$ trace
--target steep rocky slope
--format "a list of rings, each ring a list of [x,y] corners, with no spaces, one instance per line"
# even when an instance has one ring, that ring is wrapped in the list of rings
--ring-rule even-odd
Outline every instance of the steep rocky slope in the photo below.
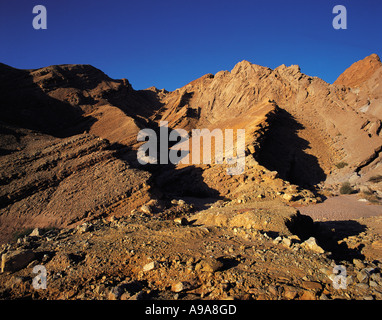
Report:
[[[64,227],[86,218],[104,214],[110,210],[118,211],[118,206],[123,205],[124,210],[131,210],[137,206],[142,205],[150,199],[148,182],[151,174],[131,168],[126,162],[118,158],[108,141],[88,134],[81,134],[61,139],[24,129],[18,129],[2,126],[2,143],[8,136],[15,151],[2,156],[0,164],[0,181],[1,185],[0,198],[0,241],[9,240],[21,230],[37,227]]]
[[[32,70],[19,70],[0,64],[0,86],[2,121],[13,125],[31,129],[59,137],[65,137],[86,131],[107,139],[111,142],[118,142],[126,145],[135,144],[140,122],[143,127],[147,126],[147,119],[158,105],[155,93],[149,90],[135,91],[126,79],[118,80],[112,80],[101,71],[89,65],[65,65],[53,66]]]
[[[354,92],[350,89],[338,84],[331,85],[318,78],[304,75],[298,66],[287,67],[283,65],[274,70],[242,61],[236,65],[231,72],[222,71],[214,75],[208,74],[175,91],[164,96],[161,100],[163,106],[153,118],[157,121],[168,121],[171,127],[181,127],[189,130],[196,127],[238,127],[249,128],[255,118],[251,110],[259,111],[266,101],[278,107],[271,121],[265,121],[267,127],[273,123],[271,130],[264,136],[262,147],[253,155],[267,168],[278,171],[281,177],[299,185],[310,186],[324,181],[331,172],[336,170],[335,165],[345,161],[348,165],[335,180],[328,179],[330,183],[349,178],[354,171],[358,171],[361,166],[366,171],[365,164],[381,146],[380,127],[380,120],[372,115],[360,112],[352,102]],[[375,77],[374,73],[365,73],[364,78],[368,75]],[[369,59],[379,61],[373,54]],[[248,134],[247,139],[251,139],[254,135]],[[249,145],[253,141],[246,141]],[[373,66],[372,70],[379,68]]]
[[[372,79],[374,75],[382,66],[380,59],[377,54],[371,54],[370,56],[366,57],[362,60],[358,61],[353,64],[338,77],[334,84],[339,85],[347,86],[348,87],[355,88],[363,86]]]
[[[189,197],[198,202],[200,198],[233,199],[240,203],[277,200],[298,205],[321,201],[316,192],[325,187],[336,188],[341,182],[349,181],[358,188],[367,184],[368,192],[381,192],[377,178],[373,184],[366,180],[380,174],[380,157],[382,142],[379,109],[381,73],[381,62],[375,54],[351,66],[334,84],[329,84],[318,78],[303,74],[298,66],[280,66],[274,70],[244,61],[240,62],[230,71],[221,71],[214,75],[208,74],[172,92],[151,88],[135,91],[126,79],[112,80],[101,71],[89,65],[60,65],[31,70],[20,70],[0,64],[1,123],[0,130],[0,205],[1,241],[9,241],[16,232],[35,227],[63,227],[101,216],[126,216],[136,209],[151,214],[164,212],[170,218],[179,211],[171,205],[171,199]],[[243,175],[226,175],[227,164],[139,165],[135,151],[143,142],[137,143],[137,133],[144,128],[159,130],[160,121],[167,121],[170,129],[182,128],[190,133],[194,129],[245,129],[245,169]]]
[[[334,84],[340,86],[342,91],[346,92],[344,99],[346,103],[353,107],[358,114],[366,115],[361,128],[371,139],[376,135],[381,135],[381,131],[382,125],[381,121],[382,117],[382,89],[381,85],[382,73],[382,63],[377,55],[373,54],[357,62],[351,66],[336,80]],[[358,164],[356,171],[361,177],[361,181],[365,181],[371,177],[381,174],[379,164],[381,160],[380,150],[377,146],[372,154],[365,158],[362,162]]]

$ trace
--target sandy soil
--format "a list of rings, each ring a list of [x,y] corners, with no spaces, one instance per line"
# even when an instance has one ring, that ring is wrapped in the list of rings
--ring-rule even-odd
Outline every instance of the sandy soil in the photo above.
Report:
[[[321,203],[304,207],[298,207],[299,211],[303,214],[311,216],[315,220],[320,220],[324,221],[329,220],[347,220],[377,216],[382,216],[382,205],[377,205],[371,204],[367,202],[359,201],[359,197],[356,195],[343,195],[330,198]]]

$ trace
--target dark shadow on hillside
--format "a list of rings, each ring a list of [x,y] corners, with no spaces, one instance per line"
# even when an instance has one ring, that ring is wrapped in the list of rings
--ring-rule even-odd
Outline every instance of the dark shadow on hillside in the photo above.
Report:
[[[361,252],[363,246],[359,246],[355,248],[349,248],[346,243],[342,242],[340,245],[338,242],[348,237],[357,235],[366,230],[366,226],[361,224],[356,221],[352,220],[346,220],[342,221],[334,221],[316,222],[318,225],[316,237],[317,238],[317,242],[324,250],[332,253],[331,258],[337,261],[346,260],[351,261],[355,258],[363,259],[364,257]]]
[[[81,109],[82,103],[90,104],[87,108],[88,113],[100,101],[86,99],[82,100],[82,90],[95,88],[103,81],[114,81],[116,90],[101,86],[98,97],[103,103],[107,102],[118,108],[128,116],[133,118],[137,127],[153,129],[157,133],[158,139],[158,153],[159,149],[159,128],[157,123],[149,119],[153,115],[159,110],[162,105],[157,91],[148,90],[134,91],[127,80],[113,80],[109,78],[99,70],[90,66],[79,67],[75,66],[73,73],[69,70],[63,71],[66,67],[54,66],[49,71],[43,70],[49,76],[41,83],[35,83],[30,71],[17,69],[0,64],[0,92],[1,102],[0,109],[3,123],[16,128],[24,128],[61,138],[67,137],[88,131],[97,120],[91,116],[86,116],[84,110]],[[210,188],[203,182],[202,169],[195,167],[190,167],[179,170],[172,164],[142,165],[138,163],[136,151],[124,145],[114,142],[110,147],[117,157],[128,162],[131,167],[151,172],[152,176],[150,183],[152,190],[177,196],[218,197],[218,192]],[[75,88],[67,92],[68,96],[78,91],[78,103],[73,104],[50,97],[48,92],[58,88]],[[0,152],[4,155],[14,152],[2,146]],[[18,140],[17,136],[13,133],[13,139]],[[62,100],[66,98],[62,93]]]
[[[270,130],[267,132],[260,149],[255,156],[257,161],[268,169],[279,173],[279,177],[292,183],[300,186],[304,188],[311,188],[315,185],[325,180],[326,176],[324,172],[320,166],[316,157],[305,152],[309,147],[309,142],[298,136],[298,131],[304,128],[300,123],[296,121],[290,113],[278,107],[278,111],[274,119],[272,119]]]
[[[33,77],[29,73],[29,71],[16,69],[0,64],[0,93],[1,101],[0,110],[3,122],[18,127],[34,130],[57,137],[65,137],[81,133],[96,120],[91,117],[82,118],[83,112],[80,108],[59,100],[50,97],[38,84],[33,81]],[[71,128],[69,132],[63,134],[68,128]]]
[[[135,151],[131,151],[128,155],[123,155],[124,159],[128,160],[130,164],[136,168],[150,172],[153,176],[152,181],[154,188],[169,198],[183,197],[206,198],[223,199],[217,190],[211,188],[204,182],[203,173],[203,169],[195,166],[188,166],[178,170],[175,165],[168,161],[168,164],[160,164],[161,155],[160,140],[159,136],[160,132],[159,126],[155,123],[150,123],[151,129],[155,131],[157,138],[157,150],[156,157],[158,161],[158,164],[149,164],[141,165],[137,160],[137,154]],[[178,157],[181,159],[187,155],[189,151],[179,151]],[[168,154],[171,147],[179,141],[175,142],[169,142],[168,148],[166,152]],[[169,134],[171,133],[171,129],[169,127]]]
[[[207,198],[224,199],[220,196],[218,191],[209,187],[204,181],[203,175],[203,169],[194,166],[190,166],[185,168],[175,170],[175,167],[171,170],[166,169],[161,172],[156,177],[156,182],[158,187],[163,191],[169,194],[176,195],[184,197]]]
[[[13,126],[34,130],[57,137],[63,138],[88,131],[97,119],[86,115],[84,110],[88,113],[94,110],[100,105],[110,104],[120,109],[128,116],[133,118],[139,124],[146,125],[146,119],[162,106],[156,92],[149,90],[143,90],[135,91],[126,79],[114,80],[110,78],[100,70],[89,65],[68,65],[53,66],[43,69],[34,71],[38,81],[32,75],[30,70],[17,69],[0,63],[0,94],[1,102],[0,109],[2,121]],[[49,93],[57,89],[61,89],[58,93],[59,99],[51,97]],[[90,94],[90,90],[96,90]]]

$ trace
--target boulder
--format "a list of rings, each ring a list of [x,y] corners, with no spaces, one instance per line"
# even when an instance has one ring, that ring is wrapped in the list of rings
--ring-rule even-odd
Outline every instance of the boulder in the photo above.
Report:
[[[147,214],[151,214],[152,212],[151,208],[147,205],[142,205],[140,209],[140,211]]]
[[[158,263],[155,261],[153,261],[143,266],[143,271],[145,272],[153,270],[158,267]]]
[[[179,218],[175,218],[174,221],[176,223],[184,226],[188,224],[188,220],[185,218],[183,217],[181,218],[177,217]]]
[[[14,272],[19,270],[27,266],[30,262],[34,260],[35,256],[34,252],[30,250],[17,250],[15,251],[6,253],[2,255],[1,262],[1,272],[4,272],[9,271]]]
[[[324,253],[325,251],[321,247],[317,245],[316,240],[314,237],[311,237],[305,241],[301,244],[301,248],[302,247],[306,249],[310,250],[317,253]]]
[[[181,292],[185,290],[189,290],[191,288],[191,284],[188,282],[184,281],[180,281],[173,284],[171,288],[172,291],[177,293]]]
[[[214,258],[211,257],[202,261],[202,271],[211,272],[215,272],[221,270],[223,267],[223,263],[220,261]]]
[[[41,230],[39,228],[35,228],[30,234],[31,237],[37,237],[41,235]]]
[[[238,227],[249,229],[255,229],[265,231],[273,231],[285,235],[290,235],[294,234],[298,235],[301,239],[305,239],[312,234],[314,227],[313,221],[309,216],[305,216],[295,209],[281,202],[271,201],[265,201],[250,204],[243,209],[235,210],[229,207],[209,209],[199,212],[192,217],[191,220],[196,220],[196,224],[203,224],[209,226],[216,226],[233,228]]]

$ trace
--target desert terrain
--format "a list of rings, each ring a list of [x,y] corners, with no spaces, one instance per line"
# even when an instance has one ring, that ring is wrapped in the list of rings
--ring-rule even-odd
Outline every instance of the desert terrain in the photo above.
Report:
[[[231,70],[205,75],[172,92],[153,87],[136,91],[127,79],[115,80],[91,65],[57,65],[23,71],[0,63],[0,185],[0,252],[1,258],[0,299],[61,299],[162,300],[166,299],[315,300],[348,299],[382,300],[382,171],[380,166],[382,146],[382,63],[376,54],[371,55],[349,66],[332,85],[319,78],[303,74],[297,65],[268,68],[242,60]],[[160,122],[167,122],[170,130],[184,129],[189,135],[193,129],[245,129],[245,171],[238,175],[227,175],[228,164],[140,164],[136,153],[143,142],[136,140],[140,130],[148,128],[160,133]],[[47,271],[47,289],[34,289],[32,268],[42,265]],[[332,269],[343,265],[347,275],[341,274],[347,287],[338,289],[335,285],[339,275]]]

